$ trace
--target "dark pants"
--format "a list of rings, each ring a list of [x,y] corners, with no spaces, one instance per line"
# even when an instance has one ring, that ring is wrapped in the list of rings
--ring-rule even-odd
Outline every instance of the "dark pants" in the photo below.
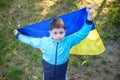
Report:
[[[66,80],[66,75],[68,63],[68,61],[63,64],[59,65],[53,65],[48,63],[44,60],[42,60],[43,65],[44,77],[43,76],[44,80]]]

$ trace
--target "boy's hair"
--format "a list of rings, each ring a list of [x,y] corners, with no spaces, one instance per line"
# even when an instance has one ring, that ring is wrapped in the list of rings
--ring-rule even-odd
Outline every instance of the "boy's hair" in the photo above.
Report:
[[[58,18],[54,19],[50,24],[50,30],[57,28],[64,28],[65,29],[64,23],[62,19]]]

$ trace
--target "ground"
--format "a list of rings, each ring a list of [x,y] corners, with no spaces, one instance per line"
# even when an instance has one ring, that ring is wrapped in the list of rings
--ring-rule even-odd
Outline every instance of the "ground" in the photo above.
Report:
[[[0,37],[3,37],[1,38],[0,39],[1,43],[0,44],[0,51],[1,55],[0,58],[0,80],[42,80],[42,66],[40,60],[42,55],[40,51],[33,48],[22,43],[18,42],[13,34],[13,30],[20,27],[34,23],[40,21],[59,15],[61,15],[66,13],[71,12],[85,6],[87,2],[89,3],[93,3],[95,10],[94,20],[96,24],[98,32],[100,33],[101,39],[102,39],[106,49],[104,52],[99,55],[93,56],[82,56],[72,55],[70,56],[68,69],[67,76],[68,80],[120,80],[120,52],[120,39],[114,40],[108,39],[104,39],[105,35],[102,35],[105,31],[102,24],[107,17],[105,17],[109,14],[108,9],[111,4],[112,0],[102,0],[98,1],[94,0],[88,1],[90,0],[63,0],[65,1],[59,0],[28,0],[30,1],[24,0],[18,0],[12,1],[14,0],[8,0],[12,3],[11,4],[9,8],[3,8],[0,13],[0,24]]]

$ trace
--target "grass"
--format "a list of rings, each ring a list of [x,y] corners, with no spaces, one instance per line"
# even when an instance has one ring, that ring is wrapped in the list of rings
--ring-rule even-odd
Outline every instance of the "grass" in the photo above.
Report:
[[[102,78],[105,80],[112,80],[110,78],[106,76],[107,77]]]
[[[10,1],[8,0],[1,0],[0,3],[0,7],[9,7],[10,5]]]
[[[101,64],[107,64],[106,60],[104,58],[102,59],[101,60]]]
[[[82,62],[82,65],[83,67],[88,66],[90,65],[90,61],[88,60],[86,60]]]
[[[120,15],[119,15],[119,11],[120,9],[118,8],[119,4],[116,3],[119,3],[119,0],[113,0],[113,2],[109,5],[109,8],[108,8],[110,13],[108,15],[104,22],[103,22],[104,28],[103,28],[105,30],[104,36],[103,36],[105,40],[111,39],[110,40],[118,40],[118,38],[120,37],[120,34],[118,32],[120,28],[119,27],[119,23],[120,23]],[[105,29],[104,28],[105,28]]]
[[[53,17],[67,13],[78,9],[84,6],[83,2],[82,2],[79,0],[64,0],[66,1],[58,0],[51,0],[53,1],[47,0],[49,4],[48,6],[47,3],[47,2],[43,0],[39,1],[40,0],[31,0],[27,1],[19,0],[13,1],[15,0],[0,0],[0,55],[0,74],[5,75],[1,78],[3,78],[3,80],[33,80],[42,79],[42,73],[43,73],[42,69],[42,65],[41,60],[42,54],[40,50],[34,49],[31,46],[27,45],[24,44],[16,40],[15,36],[13,34],[13,30],[20,27],[24,26],[40,21]],[[114,0],[108,5],[107,5],[109,12],[107,16],[104,21],[98,20],[96,20],[96,27],[104,40],[113,40],[117,41],[120,36],[119,31],[120,16],[118,12],[119,12],[119,8],[117,2],[118,4],[119,0]],[[107,61],[99,56],[72,56],[74,55],[70,56],[69,64],[76,67],[77,68],[86,68],[90,66],[92,66],[92,61],[100,59],[100,61],[102,65],[106,65]],[[88,77],[93,76],[91,70],[88,70],[88,68],[86,72]],[[107,68],[103,68],[103,70],[105,73],[109,73],[111,69]],[[101,66],[97,67],[96,72],[101,73],[102,71],[98,68]],[[86,0],[86,3],[93,3],[90,1]],[[112,52],[107,53],[112,56],[113,52]],[[102,13],[102,17],[105,15],[101,12]],[[96,6],[98,10],[98,8],[100,6]],[[104,78],[107,80],[110,80],[106,78]]]
[[[103,70],[105,73],[109,73],[110,71],[110,69],[106,67],[104,67]]]
[[[91,70],[87,70],[86,73],[88,76],[92,76],[92,71]]]
[[[73,59],[72,56],[69,60],[69,64],[75,66],[75,67],[79,67],[80,65],[75,57]]]
[[[12,80],[21,80],[22,75],[20,75],[24,73],[24,70],[21,68],[19,68],[15,66],[11,66],[9,70],[6,72],[8,76],[8,78],[4,80],[9,80],[7,79]]]

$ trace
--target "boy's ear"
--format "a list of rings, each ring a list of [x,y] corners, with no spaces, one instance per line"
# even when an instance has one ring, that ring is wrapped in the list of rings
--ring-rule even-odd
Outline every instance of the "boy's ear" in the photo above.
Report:
[[[66,30],[65,28],[65,32],[66,34]]]
[[[66,29],[65,31],[65,36],[66,34]]]
[[[66,35],[66,28],[64,31]]]
[[[51,35],[51,30],[49,30],[49,34]]]

